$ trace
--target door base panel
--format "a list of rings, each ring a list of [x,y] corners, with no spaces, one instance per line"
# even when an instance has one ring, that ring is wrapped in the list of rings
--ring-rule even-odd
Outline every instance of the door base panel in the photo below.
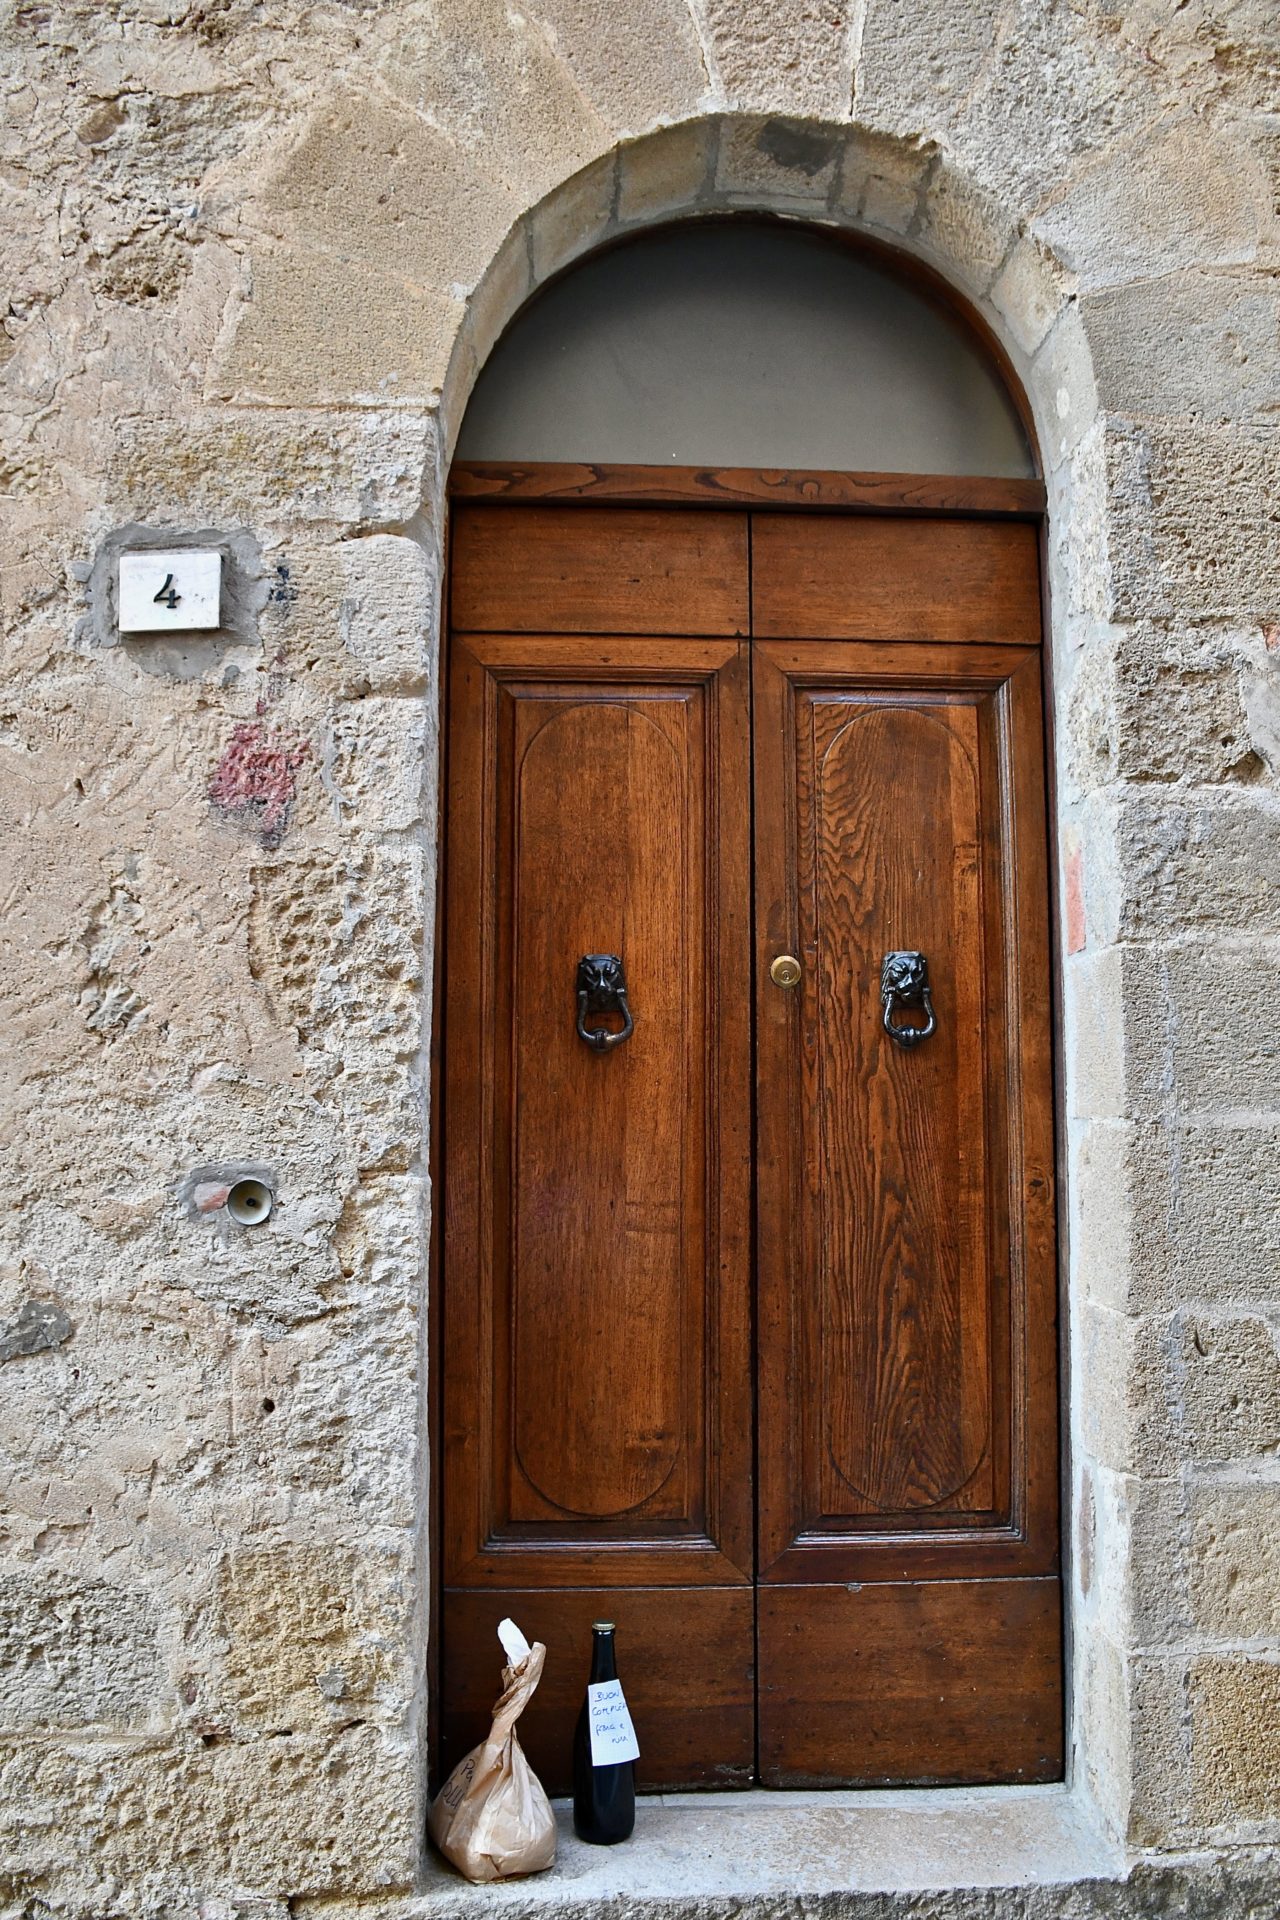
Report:
[[[613,1589],[502,1592],[446,1591],[443,1597],[442,1657],[447,1680],[440,1755],[441,1779],[489,1730],[492,1706],[500,1690],[502,1655],[495,1629],[509,1613],[530,1641],[542,1640],[548,1648],[543,1680],[519,1724],[520,1744],[549,1794],[571,1789],[571,1742],[590,1667],[591,1623],[600,1618],[616,1621],[619,1667],[640,1747],[636,1784],[642,1788],[727,1787],[751,1785],[754,1769],[753,1595],[751,1589]]]
[[[1060,1582],[1056,1576],[1032,1579],[761,1588],[759,1594],[760,1776],[765,1785],[795,1787],[1030,1783],[1059,1779],[1062,1773]]]

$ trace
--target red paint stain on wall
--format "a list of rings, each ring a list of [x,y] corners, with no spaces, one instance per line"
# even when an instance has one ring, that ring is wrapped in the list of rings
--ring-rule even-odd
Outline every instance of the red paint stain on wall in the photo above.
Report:
[[[297,774],[312,752],[305,736],[286,734],[259,720],[238,723],[218,761],[208,788],[208,798],[223,816],[260,834],[264,847],[277,846],[285,830],[297,789]]]
[[[1067,953],[1072,954],[1082,951],[1086,945],[1087,938],[1083,883],[1083,859],[1081,846],[1076,843],[1067,845],[1065,863],[1065,941]]]

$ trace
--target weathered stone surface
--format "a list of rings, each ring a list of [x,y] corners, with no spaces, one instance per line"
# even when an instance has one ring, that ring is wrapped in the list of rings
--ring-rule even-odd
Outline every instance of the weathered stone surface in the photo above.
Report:
[[[175,1747],[88,1744],[58,1748],[33,1743],[0,1748],[0,1796],[8,1813],[5,1892],[85,1920],[125,1920],[126,1916],[196,1915],[208,1880],[253,1898],[288,1893],[369,1892],[411,1884],[416,1839],[406,1811],[414,1803],[407,1753],[371,1726],[355,1724],[335,1734],[231,1743],[213,1733]]]
[[[1238,1658],[1205,1656],[1192,1663],[1190,1674],[1190,1706],[1195,1813],[1212,1827],[1247,1822],[1264,1826],[1272,1838],[1280,1821],[1280,1662],[1275,1658]]]
[[[1250,778],[1259,768],[1259,741],[1247,710],[1247,675],[1253,670],[1249,641],[1239,628],[1165,629],[1143,625],[1113,630],[1105,644],[1093,646],[1076,671],[1069,698],[1068,743],[1072,776],[1081,791],[1116,780],[1215,783]]]
[[[419,541],[397,535],[380,535],[343,543],[337,552],[342,572],[339,624],[342,644],[362,687],[370,692],[408,694],[423,691],[428,662],[434,650],[435,572],[431,557]]]
[[[1257,1456],[1274,1457],[1280,1447],[1280,1351],[1277,1346],[1277,1326],[1255,1314],[1230,1317],[1226,1311],[1213,1314],[1190,1314],[1184,1324],[1182,1342],[1182,1397],[1187,1445],[1198,1460],[1226,1461]]]
[[[0,1362],[49,1351],[64,1344],[73,1332],[72,1321],[57,1301],[45,1299],[27,1299],[21,1305],[14,1321],[0,1336]]]
[[[172,523],[175,519],[263,526],[327,523],[365,530],[406,522],[419,510],[437,455],[435,424],[429,415],[389,409],[368,415],[297,411],[280,412],[202,407],[178,422],[126,418],[117,425],[108,471],[108,509],[113,519]]]
[[[406,1569],[387,1557],[349,1546],[288,1544],[232,1553],[218,1570],[213,1631],[222,1649],[219,1673],[196,1701],[204,1718],[226,1722],[230,1729],[283,1735],[346,1724],[372,1707],[403,1659],[408,1598],[401,1586]]]
[[[622,145],[618,160],[617,216],[621,222],[657,220],[663,215],[689,210],[711,190],[721,131],[719,120],[707,120],[670,128],[653,138]]]
[[[1121,939],[1148,939],[1194,930],[1262,935],[1280,932],[1280,801],[1265,789],[1212,794],[1198,789],[1187,795],[1147,787],[1123,798],[1115,807],[1113,852],[1118,874],[1114,935]]]
[[[1280,1107],[1280,1038],[1258,1014],[1274,997],[1280,972],[1280,958],[1264,943],[1243,942],[1217,949],[1202,945],[1173,949],[1167,960],[1171,1030],[1172,1091],[1179,1110],[1191,1117],[1223,1112],[1252,1120],[1273,1116]]]
[[[294,246],[280,246],[258,253],[241,319],[211,378],[211,396],[285,406],[358,402],[368,406],[431,405],[438,401],[464,311],[461,303],[449,295],[388,275],[359,258],[337,264],[330,254]]]
[[[1069,280],[1052,256],[1027,236],[1016,241],[1002,265],[990,292],[993,304],[1008,325],[1018,345],[1027,355],[1035,353],[1061,312],[1069,296]],[[1082,350],[1090,357],[1092,334]]]
[[[940,122],[949,128],[963,112],[980,77],[993,60],[1001,8],[997,0],[978,0],[961,8],[913,7],[879,4],[868,6],[858,49],[855,102],[858,117],[871,126],[907,136],[934,129]]]
[[[1108,436],[1108,468],[1113,517],[1112,549],[1114,612],[1120,620],[1146,615],[1165,620],[1193,617],[1259,620],[1280,604],[1280,552],[1268,533],[1275,523],[1280,495],[1280,465],[1274,433],[1270,429],[1116,426]]]
[[[81,1583],[54,1569],[0,1571],[0,1725],[4,1730],[97,1727],[140,1730],[159,1716],[162,1675],[159,1620],[150,1597],[93,1581]]]
[[[385,278],[403,281],[419,292],[471,286],[478,280],[503,233],[521,210],[521,201],[508,185],[490,176],[471,155],[405,105],[385,103],[367,90],[335,100],[316,115],[300,143],[266,188],[260,208],[263,221],[289,245],[331,255],[336,290],[346,278],[343,268],[360,260]]]
[[[842,119],[849,113],[853,79],[853,52],[849,0],[749,0],[706,0],[703,12],[709,57],[730,106],[751,111],[776,112]]]
[[[397,31],[378,49],[377,74],[392,93],[409,102],[422,121],[440,127],[486,171],[507,182],[525,201],[534,199],[600,155],[611,142],[609,130],[553,47],[553,36],[542,21],[492,0],[455,0],[452,5],[417,14],[410,30]]]
[[[684,117],[708,104],[709,78],[705,56],[690,9],[679,0],[629,0],[625,9],[608,0],[539,0],[527,9],[546,31],[552,45],[596,110],[620,133],[639,133],[658,122]]]
[[[1192,1491],[1190,1506],[1192,1530],[1190,1564],[1191,1603],[1197,1628],[1216,1639],[1263,1638],[1280,1642],[1280,1481],[1270,1478],[1255,1483],[1202,1485]]]
[[[715,176],[716,191],[732,202],[759,202],[762,197],[783,208],[811,213],[825,206],[835,187],[843,143],[832,130],[781,117],[733,120],[722,129]]]
[[[1052,196],[1032,221],[1033,232],[1079,277],[1082,287],[1108,286],[1188,267],[1232,265],[1253,259],[1260,236],[1259,183],[1223,143],[1213,140],[1194,118],[1177,118],[1151,127],[1134,140],[1119,143]]]
[[[1275,401],[1274,369],[1280,340],[1280,319],[1273,285],[1266,278],[1231,272],[1182,272],[1087,294],[1080,301],[1081,317],[1089,340],[1100,399],[1107,409],[1134,417],[1151,414],[1198,419],[1208,424],[1266,416]]]
[[[1147,1125],[1095,1122],[1081,1132],[1075,1159],[1073,1234],[1078,1239],[1083,1283],[1096,1298],[1124,1313],[1169,1310],[1181,1299],[1220,1304],[1234,1298],[1261,1301],[1277,1297],[1280,1268],[1280,1133],[1275,1125],[1187,1125],[1166,1121]]]

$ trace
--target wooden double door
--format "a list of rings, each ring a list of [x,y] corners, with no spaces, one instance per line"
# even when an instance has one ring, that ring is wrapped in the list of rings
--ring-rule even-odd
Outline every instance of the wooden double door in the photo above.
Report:
[[[521,1738],[549,1788],[563,1788],[594,1618],[613,1619],[647,1786],[1023,1781],[1058,1777],[1062,1759],[1054,1201],[1037,528],[1017,519],[459,502],[453,528],[448,718],[442,1422],[441,1767],[484,1734],[501,1660],[494,1628],[505,1613],[549,1647],[545,1677]]]

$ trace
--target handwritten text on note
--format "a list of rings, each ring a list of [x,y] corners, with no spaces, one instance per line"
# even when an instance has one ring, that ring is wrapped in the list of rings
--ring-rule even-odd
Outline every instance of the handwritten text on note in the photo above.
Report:
[[[639,1756],[639,1748],[620,1680],[589,1684],[587,1691],[592,1764],[596,1766],[617,1764],[636,1760]]]

